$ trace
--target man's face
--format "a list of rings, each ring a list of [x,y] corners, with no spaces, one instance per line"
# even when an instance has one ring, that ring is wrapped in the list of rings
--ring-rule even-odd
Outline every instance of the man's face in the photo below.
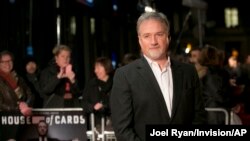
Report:
[[[38,125],[38,134],[41,136],[46,136],[48,129],[48,127],[46,123],[42,122],[41,121]]]
[[[151,19],[149,19],[142,22],[138,30],[138,33],[139,43],[141,47],[142,53],[151,59],[155,61],[160,60],[166,58],[167,52],[168,47],[170,42],[169,34],[167,32],[167,28],[164,24],[157,20]]]
[[[0,57],[0,67],[1,71],[5,72],[6,73],[10,73],[12,71],[13,67],[13,61],[11,56],[9,55],[3,55],[1,59]]]
[[[65,50],[61,50],[59,54],[56,56],[55,57],[57,65],[62,68],[67,66],[68,65],[70,61],[70,57],[71,55],[69,51]]]

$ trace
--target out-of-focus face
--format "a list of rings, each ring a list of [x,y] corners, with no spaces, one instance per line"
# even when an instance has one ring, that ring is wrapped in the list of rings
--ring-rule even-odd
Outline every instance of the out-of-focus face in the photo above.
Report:
[[[6,73],[10,73],[12,71],[13,67],[13,61],[11,56],[6,54],[7,55],[3,55],[1,59],[0,57],[0,67],[1,71],[5,72]]]
[[[250,55],[248,55],[246,60],[246,64],[250,64]]]
[[[37,68],[37,64],[35,62],[31,61],[26,64],[26,69],[27,73],[32,74],[34,74],[35,73]]]
[[[107,74],[105,69],[103,65],[100,63],[95,63],[94,71],[98,79],[105,81],[106,77],[107,79],[108,74]]]
[[[38,134],[41,136],[46,136],[48,129],[48,125],[44,122],[40,122],[38,125]]]
[[[169,34],[168,34],[166,25],[157,20],[153,19],[149,19],[142,22],[138,30],[138,34],[139,42],[141,49],[142,53],[151,59],[155,61],[165,59],[167,55],[167,51],[170,41]]]
[[[63,68],[67,66],[70,62],[71,53],[69,51],[65,50],[61,50],[59,54],[56,56],[55,57],[56,62],[59,67]]]
[[[194,50],[192,51],[191,52],[190,62],[196,64],[197,64],[199,59],[201,55],[201,52],[198,50]]]
[[[231,57],[228,59],[228,63],[230,67],[235,68],[237,67],[237,62],[236,58],[232,57]]]

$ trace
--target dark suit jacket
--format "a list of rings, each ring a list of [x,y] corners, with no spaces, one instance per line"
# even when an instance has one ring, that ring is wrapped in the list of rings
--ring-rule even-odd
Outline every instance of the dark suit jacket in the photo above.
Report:
[[[144,141],[146,136],[145,132],[146,125],[153,124],[184,124],[188,125],[195,124],[202,124],[206,123],[206,113],[203,102],[198,74],[193,66],[171,60],[171,65],[173,80],[173,102],[171,118],[168,113],[167,107],[156,79],[148,63],[145,58],[141,58],[123,67],[117,69],[115,75],[110,99],[112,122],[116,136],[119,141]]]

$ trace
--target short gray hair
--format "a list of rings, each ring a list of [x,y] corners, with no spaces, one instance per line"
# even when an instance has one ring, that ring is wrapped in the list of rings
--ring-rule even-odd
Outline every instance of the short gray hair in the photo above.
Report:
[[[139,34],[139,28],[142,22],[149,19],[152,19],[160,21],[160,22],[165,24],[166,26],[167,33],[169,33],[170,29],[170,23],[168,19],[163,13],[159,12],[146,12],[144,13],[138,18],[137,23],[137,28],[136,26],[137,30],[137,34]]]
[[[52,53],[55,55],[53,56],[57,56],[62,50],[69,51],[71,53],[72,52],[71,48],[66,45],[60,44],[61,45],[57,45],[53,48]]]

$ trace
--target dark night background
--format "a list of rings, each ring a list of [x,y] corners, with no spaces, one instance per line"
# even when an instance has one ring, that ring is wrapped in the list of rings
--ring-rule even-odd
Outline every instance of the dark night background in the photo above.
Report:
[[[171,1],[167,0],[93,0],[93,4],[88,2],[92,0],[1,0],[0,3],[0,50],[8,49],[14,53],[15,57],[15,65],[17,69],[22,69],[24,60],[32,51],[34,56],[42,69],[52,57],[52,48],[58,43],[65,44],[71,47],[73,51],[73,61],[76,67],[82,86],[85,82],[89,78],[93,71],[93,63],[95,58],[101,56],[107,56],[119,63],[124,54],[130,52],[139,54],[139,47],[137,42],[136,25],[136,21],[138,17],[142,12],[139,3],[143,3],[147,2],[151,5],[158,11],[165,13],[168,17],[171,23],[171,49],[176,51],[177,54],[182,53],[187,44],[190,43],[195,47],[200,43],[199,36],[197,38],[197,16],[195,13],[196,7],[191,7],[183,5],[182,0],[175,0]],[[207,3],[206,12],[201,18],[206,20],[202,24],[202,31],[204,31],[202,38],[202,44],[208,43],[223,49],[229,53],[234,49],[238,50],[242,60],[250,52],[249,45],[249,27],[250,23],[249,18],[249,6],[245,3],[248,1],[236,0],[203,0]],[[234,7],[238,8],[239,22],[238,26],[231,28],[226,28],[224,20],[224,7]],[[57,18],[59,15],[61,19],[61,24],[60,28],[61,32],[59,42],[57,36]],[[185,26],[183,26],[186,17],[189,11],[192,11],[192,15],[187,20]],[[117,5],[117,10],[112,10],[113,4]],[[26,48],[32,47],[31,52]],[[176,43],[179,36],[180,42]],[[93,28],[92,23],[96,23]]]

